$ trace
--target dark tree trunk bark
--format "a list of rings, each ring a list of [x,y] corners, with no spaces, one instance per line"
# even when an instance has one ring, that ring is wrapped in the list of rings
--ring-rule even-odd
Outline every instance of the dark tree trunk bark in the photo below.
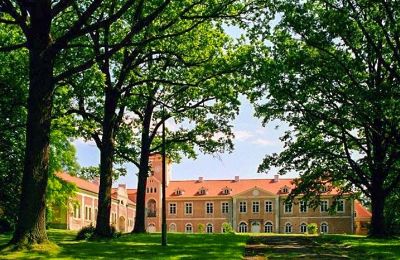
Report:
[[[114,141],[116,124],[116,113],[119,97],[118,92],[107,87],[106,94],[104,112],[102,140],[100,150],[100,182],[98,202],[98,212],[96,226],[95,235],[101,237],[109,237],[111,234],[110,224],[111,202],[112,176],[115,145]]]
[[[146,227],[145,223],[146,215],[146,202],[145,198],[146,194],[147,179],[149,170],[149,161],[151,141],[149,136],[150,132],[150,127],[153,110],[152,100],[149,100],[147,104],[146,110],[144,114],[143,129],[141,137],[141,150],[139,167],[138,182],[137,190],[136,207],[135,225],[132,233],[142,233],[146,232]]]
[[[385,198],[383,190],[381,187],[377,187],[371,195],[371,203],[372,215],[370,228],[369,232],[369,236],[374,237],[380,238],[381,237],[385,237],[387,234],[385,224],[384,212]]]
[[[51,43],[50,33],[51,19],[51,10],[50,5],[43,4],[34,5],[30,13],[31,25],[27,39],[29,54],[29,92],[27,109],[26,140],[23,178],[22,181],[20,205],[17,225],[12,239],[9,243],[22,247],[33,244],[46,242],[48,240],[45,227],[45,213],[46,201],[45,196],[48,180],[50,130],[53,99],[54,83],[53,78],[54,56],[46,55],[46,51]]]

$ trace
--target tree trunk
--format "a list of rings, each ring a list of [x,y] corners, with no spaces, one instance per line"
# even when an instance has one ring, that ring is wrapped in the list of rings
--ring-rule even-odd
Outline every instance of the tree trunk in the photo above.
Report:
[[[100,149],[100,182],[98,202],[98,212],[96,226],[95,235],[101,237],[107,237],[111,236],[110,222],[111,204],[112,175],[113,169],[113,164],[115,145],[114,141],[116,124],[116,112],[119,96],[117,92],[111,88],[107,88],[106,93],[103,124],[102,126],[103,130],[102,141]]]
[[[40,7],[35,6],[30,13],[31,26],[27,37],[27,41],[29,52],[29,92],[27,108],[26,139],[25,155],[18,220],[14,234],[10,244],[14,244],[18,247],[22,247],[37,243],[42,243],[48,240],[45,227],[45,214],[46,200],[45,196],[48,180],[49,156],[50,129],[53,100],[54,83],[53,78],[54,56],[50,56],[45,53],[51,42],[50,32],[51,20],[51,6],[42,3]]]
[[[371,202],[372,216],[370,228],[369,232],[369,236],[378,238],[381,237],[385,237],[387,234],[385,225],[384,212],[385,199],[383,189],[375,189],[375,190],[371,196]]]
[[[149,135],[150,131],[150,127],[153,110],[152,100],[149,100],[147,104],[146,110],[144,114],[144,119],[142,127],[143,127],[141,139],[141,151],[139,167],[138,182],[137,190],[136,207],[135,225],[132,233],[142,233],[146,232],[145,217],[146,219],[146,198],[145,200],[146,192],[147,180],[149,169],[149,160],[151,141]]]

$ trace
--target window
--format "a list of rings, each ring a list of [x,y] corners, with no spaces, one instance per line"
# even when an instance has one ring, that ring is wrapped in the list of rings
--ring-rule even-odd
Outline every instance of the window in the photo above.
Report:
[[[247,231],[247,224],[245,222],[241,222],[239,225],[239,230],[237,230],[241,233],[246,233]]]
[[[185,233],[193,233],[193,228],[192,224],[188,223],[190,224],[186,224],[185,227]]]
[[[267,233],[272,233],[273,231],[273,224],[270,222],[266,222],[264,226],[264,232]]]
[[[239,212],[242,213],[246,213],[247,211],[247,203],[245,201],[241,201],[239,204]]]
[[[112,224],[116,224],[117,216],[117,214],[113,212],[111,215],[111,222]]]
[[[259,213],[260,211],[260,202],[258,201],[253,201],[252,204],[252,212],[255,213]]]
[[[223,202],[222,201],[221,206],[222,213],[229,213],[229,203],[227,202]]]
[[[291,202],[287,202],[285,203],[284,212],[287,213],[292,213],[292,203]]]
[[[206,205],[206,213],[208,214],[212,214],[213,212],[213,203],[211,202],[207,202]]]
[[[285,233],[292,233],[292,225],[290,223],[286,223],[285,226]]]
[[[322,223],[320,227],[320,232],[323,233],[328,233],[328,224],[326,223]]]
[[[171,223],[169,227],[169,232],[176,232],[176,224],[175,223]]]
[[[269,212],[268,213],[272,212],[273,208],[272,203],[272,201],[265,201],[265,212]]]
[[[284,193],[289,193],[289,188],[286,186],[285,186],[281,188],[281,192]]]
[[[154,199],[150,199],[147,203],[147,217],[156,217],[156,210],[157,212],[156,201]]]
[[[211,224],[207,224],[206,228],[206,232],[209,233],[213,233],[213,225]]]
[[[344,204],[344,200],[338,200],[337,203],[337,212],[343,213],[345,210]]]
[[[177,210],[177,206],[176,203],[170,203],[169,206],[169,213],[175,215]]]
[[[328,201],[326,200],[322,200],[320,203],[320,211],[323,212],[328,212]]]
[[[322,193],[327,192],[327,187],[326,186],[322,186],[320,190]]]
[[[226,187],[222,190],[222,194],[227,195],[229,195],[231,191],[231,189],[227,187]]]
[[[199,195],[205,195],[207,192],[207,190],[203,187],[201,188],[200,189],[198,192]]]
[[[80,204],[74,204],[74,206],[73,217],[76,218],[80,219],[81,217],[81,208]]]
[[[306,213],[308,209],[307,202],[305,201],[300,201],[300,212],[302,213]]]
[[[185,203],[185,213],[186,215],[190,215],[193,214],[193,204],[191,203]]]
[[[300,228],[300,233],[306,233],[307,231],[307,224],[305,223],[301,223]]]
[[[94,210],[94,220],[96,221],[97,220],[98,210],[96,207]]]
[[[179,196],[183,194],[183,191],[179,189],[178,188],[175,192],[176,195]]]
[[[157,191],[156,187],[155,189],[154,187],[154,193],[158,192]]]
[[[91,220],[92,219],[91,216],[92,218],[91,213],[91,208],[86,206],[85,207],[85,220]]]

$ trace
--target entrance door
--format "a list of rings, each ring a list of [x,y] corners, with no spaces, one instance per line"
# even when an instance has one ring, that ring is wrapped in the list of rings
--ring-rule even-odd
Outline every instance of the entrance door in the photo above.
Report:
[[[119,219],[118,227],[120,232],[125,232],[125,219],[122,215]]]
[[[156,228],[154,224],[149,224],[147,230],[147,232],[152,233],[156,232]]]
[[[253,221],[251,225],[251,232],[254,233],[260,233],[261,227],[261,225],[259,221]]]

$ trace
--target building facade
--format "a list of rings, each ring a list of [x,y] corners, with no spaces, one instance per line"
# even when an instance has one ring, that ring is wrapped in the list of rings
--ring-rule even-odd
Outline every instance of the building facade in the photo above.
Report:
[[[223,233],[227,222],[236,232],[269,233],[306,233],[308,224],[313,223],[317,224],[320,233],[331,233],[364,234],[371,217],[370,212],[357,201],[345,196],[337,202],[335,214],[329,213],[329,208],[334,202],[336,193],[334,189],[326,191],[321,196],[321,203],[318,208],[311,208],[300,197],[291,203],[284,202],[293,187],[293,179],[283,179],[276,175],[271,179],[242,179],[238,176],[231,180],[204,180],[201,176],[196,180],[171,180],[171,161],[167,163],[166,176],[167,228],[169,232],[175,232],[196,233],[200,232],[213,233]],[[60,227],[75,230],[91,224],[96,225],[98,184],[80,179],[61,172],[58,176],[65,181],[75,183],[78,188],[78,192],[66,210],[60,211],[55,224]],[[161,232],[162,166],[162,159],[159,154],[155,154],[150,157],[151,171],[147,181],[146,196],[146,226],[148,232]],[[126,189],[125,184],[113,189],[112,200],[111,223],[118,231],[129,232],[133,229],[135,213],[136,189]]]

